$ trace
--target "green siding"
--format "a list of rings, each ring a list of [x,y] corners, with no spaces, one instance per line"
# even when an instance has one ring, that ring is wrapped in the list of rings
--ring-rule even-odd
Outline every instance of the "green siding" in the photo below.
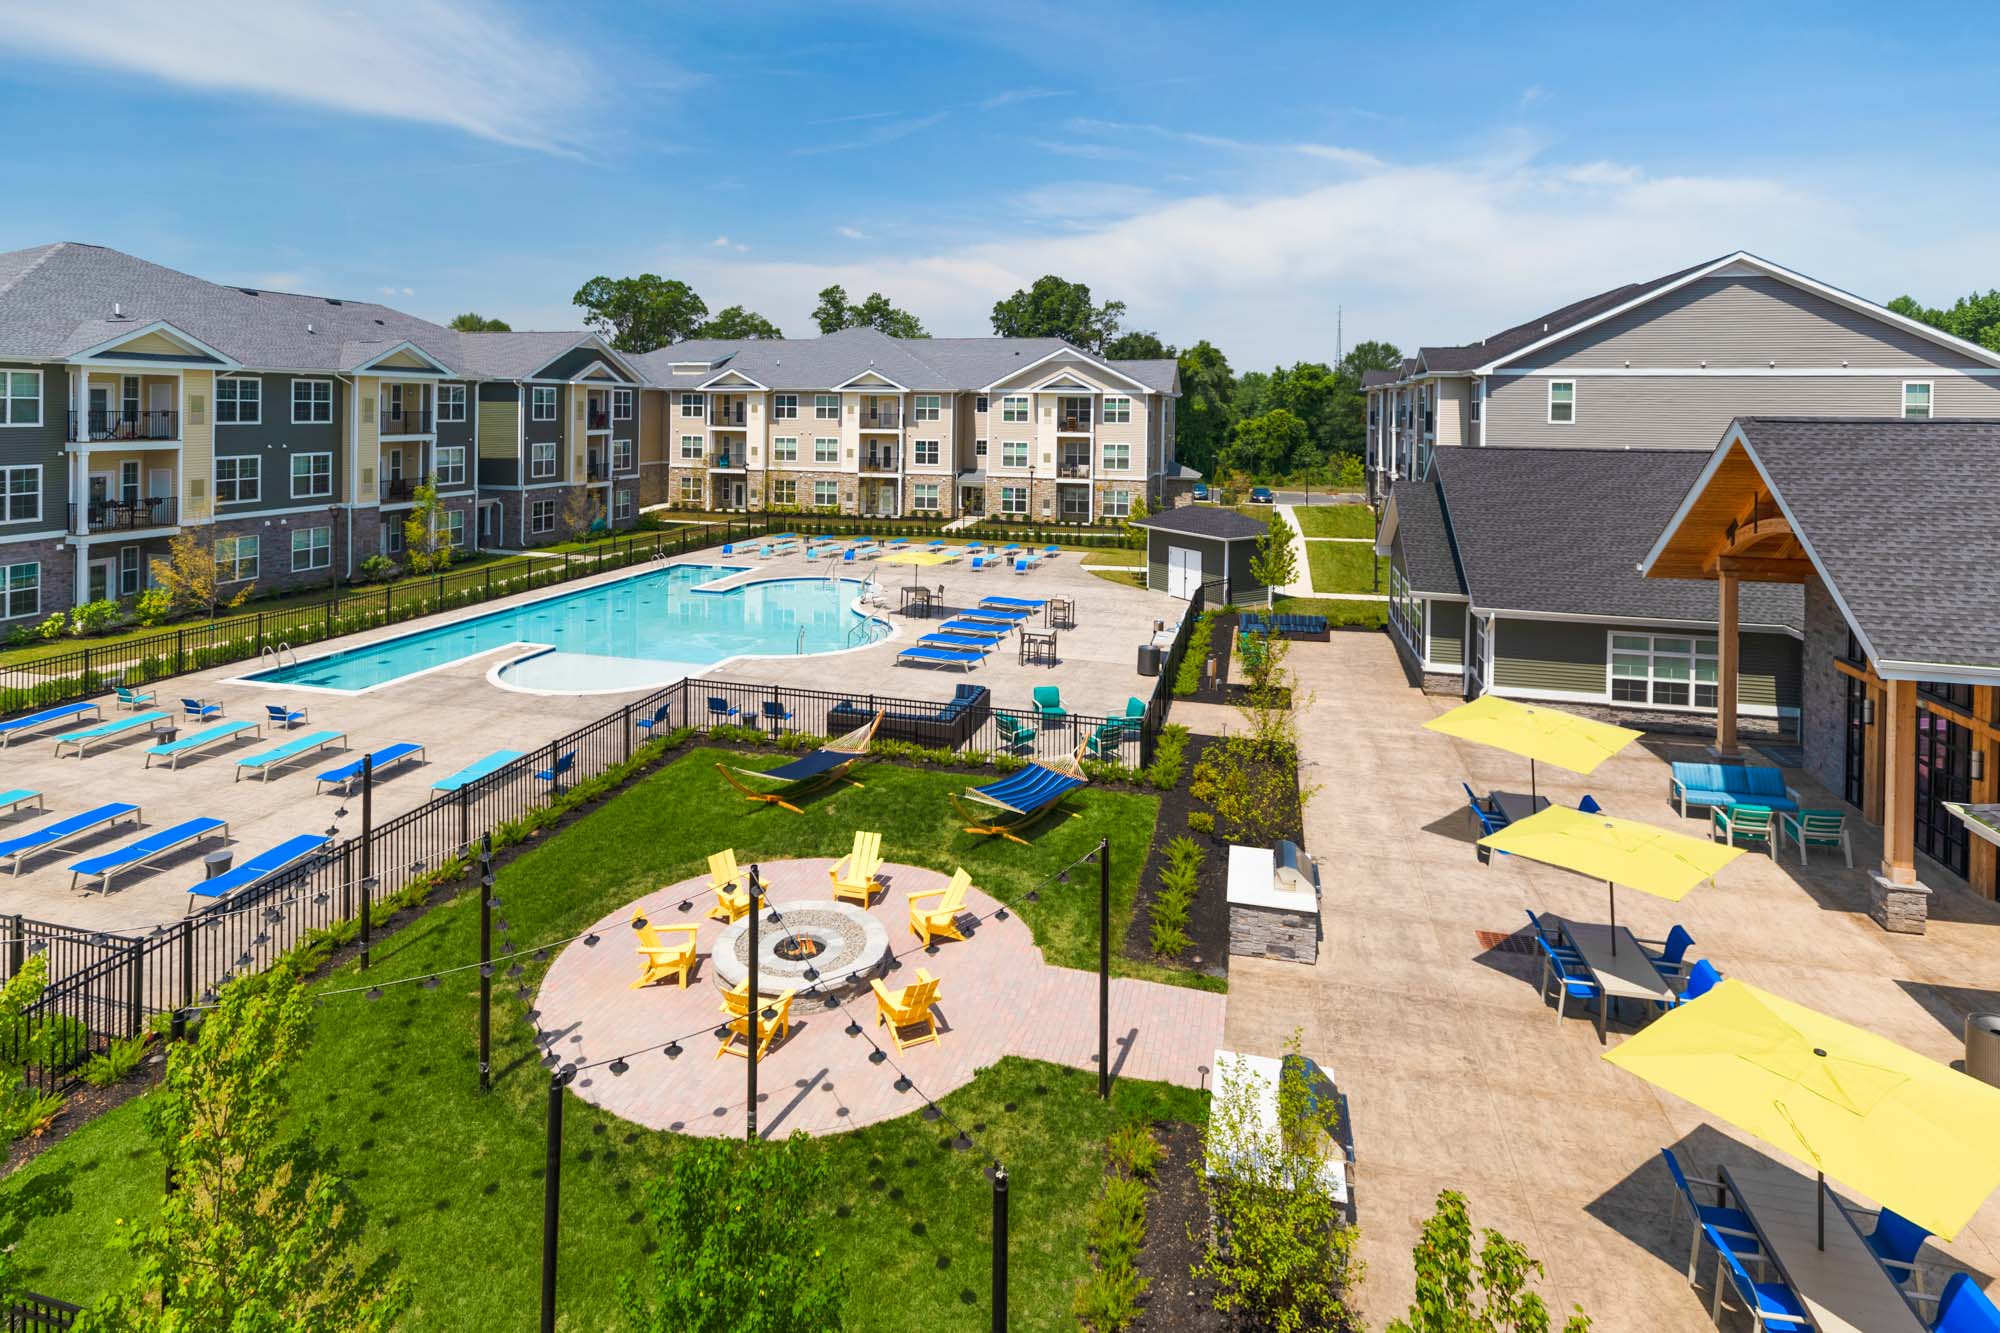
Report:
[[[1566,691],[1602,695],[1607,689],[1607,627],[1600,624],[1522,620],[1498,618],[1496,622],[1496,649],[1493,675],[1495,687]]]
[[[601,361],[616,375],[618,369],[595,346],[575,348],[535,372],[533,378],[567,380],[593,363]]]
[[[1462,667],[1464,662],[1464,649],[1466,604],[1456,602],[1428,601],[1426,610],[1430,640],[1428,657],[1431,663]]]
[[[1739,677],[1739,705],[1796,709],[1800,706],[1802,689],[1802,644],[1788,635],[1746,633],[1741,636],[1741,659]]]

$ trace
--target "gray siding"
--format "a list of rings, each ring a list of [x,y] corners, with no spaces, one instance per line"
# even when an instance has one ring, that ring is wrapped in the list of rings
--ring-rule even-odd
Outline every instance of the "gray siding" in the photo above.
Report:
[[[1705,360],[1710,366],[1786,366],[1908,368],[1915,371],[1978,367],[1988,364],[1908,331],[1854,311],[1773,277],[1713,277],[1701,280],[1534,354],[1534,368],[1696,367]]]
[[[65,447],[68,419],[68,374],[63,367],[0,362],[0,370],[42,370],[42,420],[38,426],[0,426],[0,466],[41,465],[41,518],[21,523],[0,523],[0,535],[65,529],[67,522],[68,487],[67,472],[69,457]],[[47,595],[43,596],[45,610],[55,609]]]
[[[1207,582],[1227,578],[1230,582],[1230,594],[1233,600],[1245,600],[1263,595],[1265,587],[1250,574],[1250,563],[1254,553],[1254,544],[1248,541],[1229,543],[1214,539],[1179,533],[1151,532],[1148,539],[1148,588],[1164,592],[1169,586],[1168,548],[1176,546],[1196,549],[1201,552],[1203,581]]]
[[[219,507],[218,518],[226,520],[270,510],[333,504],[344,491],[344,424],[348,385],[330,376],[295,376],[283,374],[257,375],[262,382],[261,421],[250,424],[216,422],[213,427],[214,457],[253,456],[261,459],[260,499],[251,503],[233,503]],[[333,421],[323,424],[292,424],[292,386],[294,379],[331,380],[333,388]],[[291,494],[290,457],[306,453],[330,453],[333,472],[333,495],[295,498]]]
[[[1734,417],[1742,415],[1899,417],[1903,382],[1897,376],[1841,377],[1731,376],[1720,374],[1681,376],[1589,376],[1576,380],[1576,424],[1554,425],[1547,423],[1547,384],[1554,375],[1491,376],[1486,407],[1487,442],[1499,447],[1565,447],[1713,449]],[[1910,376],[1934,381],[1934,414],[1939,417],[2000,418],[2000,379],[1944,373]]]
[[[1493,678],[1496,689],[1516,688],[1601,694],[1608,689],[1606,627],[1600,624],[1522,620],[1497,617]]]
[[[1464,655],[1466,605],[1459,602],[1427,601],[1426,612],[1430,641],[1428,659],[1431,663],[1463,667]]]
[[[1801,643],[1786,634],[1743,633],[1740,638],[1739,705],[1798,709],[1801,704]]]
[[[437,443],[445,445],[463,445],[470,448],[473,436],[473,419],[476,414],[476,402],[468,384],[467,391],[466,420],[457,422],[450,422],[433,418]]]
[[[602,353],[593,347],[572,349],[535,373],[533,377],[544,379],[562,379],[566,380],[594,362],[604,361],[614,374],[618,373],[616,366],[607,360]]]

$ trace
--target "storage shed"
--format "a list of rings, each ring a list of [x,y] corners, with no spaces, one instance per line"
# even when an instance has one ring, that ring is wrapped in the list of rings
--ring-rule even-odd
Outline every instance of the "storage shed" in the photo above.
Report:
[[[1250,571],[1258,540],[1266,534],[1267,526],[1225,506],[1185,505],[1139,520],[1136,525],[1147,530],[1147,588],[1190,600],[1201,585],[1226,580],[1231,603],[1263,598],[1264,586]]]

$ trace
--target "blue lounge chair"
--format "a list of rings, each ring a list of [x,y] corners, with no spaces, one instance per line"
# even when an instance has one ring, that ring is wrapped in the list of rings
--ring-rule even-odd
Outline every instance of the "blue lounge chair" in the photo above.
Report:
[[[1929,1326],[1933,1333],[2000,1333],[2000,1310],[1966,1272],[1956,1272],[1949,1280],[1937,1300],[1938,1310],[1934,1320]],[[1916,1294],[1917,1301],[1930,1299]]]
[[[151,760],[156,757],[166,759],[170,769],[177,769],[179,759],[211,746],[243,737],[247,732],[252,740],[261,736],[260,724],[246,719],[222,723],[147,749],[143,767],[150,768]]]
[[[124,846],[79,861],[71,865],[73,891],[79,879],[97,878],[99,891],[108,894],[114,873],[130,868],[142,867],[145,862],[212,835],[219,835],[225,843],[229,838],[227,821],[211,817],[197,817],[155,832]]]
[[[576,752],[573,750],[559,755],[550,768],[536,771],[534,777],[547,782],[559,789],[562,778],[573,770]]]
[[[123,685],[115,687],[116,702],[119,707],[132,711],[151,705],[157,696],[152,692],[143,692]]]
[[[981,653],[990,652],[994,646],[992,642],[984,638],[941,632],[922,635],[918,640],[918,644],[951,649],[961,649]]]
[[[1695,1286],[1697,1264],[1704,1231],[1728,1243],[1741,1258],[1764,1262],[1761,1245],[1751,1218],[1742,1210],[1727,1206],[1728,1187],[1722,1180],[1704,1181],[1704,1186],[1716,1189],[1717,1204],[1706,1205],[1699,1202],[1673,1151],[1662,1147],[1661,1153],[1682,1201],[1688,1210],[1693,1227],[1687,1274],[1688,1285]]]
[[[0,792],[0,810],[11,813],[32,800],[38,809],[45,812],[46,806],[42,793],[31,789],[13,789]]]
[[[223,705],[219,703],[209,703],[200,699],[183,697],[180,701],[183,709],[183,717],[189,720],[204,721],[224,715]]]
[[[1025,574],[1031,571],[1038,562],[1038,558],[1032,555],[1016,556],[1013,567],[1016,574]]]
[[[524,756],[525,752],[503,749],[494,752],[455,773],[442,778],[432,785],[431,790],[442,792],[456,791],[503,768]]]
[[[771,723],[774,734],[781,725],[791,723],[794,719],[795,714],[776,699],[761,701],[761,712],[764,719]]]
[[[87,714],[93,718],[102,718],[101,706],[95,703],[74,703],[44,710],[0,723],[0,748],[5,748],[15,737],[27,735],[44,727],[82,718]]]
[[[1537,944],[1543,959],[1541,993],[1546,997],[1553,982],[1557,1000],[1557,1016],[1559,1023],[1565,1015],[1567,1000],[1574,997],[1583,1000],[1596,998],[1601,1006],[1605,1002],[1602,987],[1591,975],[1579,955],[1569,950],[1553,946],[1544,938],[1536,936]]]
[[[966,790],[963,803],[956,794],[951,797],[955,808],[971,822],[963,831],[984,836],[996,835],[1027,846],[1018,833],[1054,810],[1068,794],[1087,784],[1075,755],[1065,759],[1035,762],[997,781]],[[992,810],[1011,817],[994,823]],[[989,808],[985,812],[968,809],[965,802]]]
[[[338,784],[343,795],[347,794],[353,782],[359,779],[366,763],[372,766],[372,778],[380,778],[385,769],[397,763],[422,756],[425,748],[420,744],[403,742],[393,744],[343,765],[316,775],[316,793],[326,784]]]
[[[265,706],[268,719],[273,725],[289,730],[294,724],[308,720],[308,708],[291,709],[288,705],[269,704]]]
[[[651,717],[637,719],[636,724],[642,734],[650,737],[656,729],[661,727],[669,721],[672,707],[671,703],[660,704]]]
[[[960,619],[945,621],[939,628],[939,632],[955,634],[978,639],[991,643],[996,643],[1005,638],[1007,632],[990,624]]]
[[[127,803],[109,803],[45,825],[12,838],[0,842],[0,860],[12,860],[12,874],[17,876],[24,861],[35,852],[55,849],[64,843],[122,819],[129,818],[136,824],[140,818],[140,806]]]
[[[1718,1311],[1721,1298],[1721,1277],[1725,1272],[1760,1333],[1809,1333],[1813,1327],[1809,1313],[1789,1286],[1782,1282],[1754,1282],[1724,1238],[1712,1228],[1704,1227],[1708,1239],[1717,1252],[1719,1261],[1716,1301]]]
[[[926,646],[917,646],[901,650],[897,656],[897,662],[919,665],[948,665],[969,669],[980,664],[984,659],[985,653]]]
[[[712,722],[718,719],[725,723],[734,723],[740,715],[740,710],[725,699],[717,696],[707,696],[707,710]]]
[[[297,835],[218,876],[192,885],[187,891],[191,898],[221,899],[233,892],[250,888],[308,859],[332,841],[326,835]],[[189,911],[195,905],[190,900]]]
[[[843,779],[847,769],[865,755],[883,716],[878,712],[862,725],[800,758],[770,770],[751,769],[720,763],[716,765],[726,781],[752,802],[772,804],[796,813],[804,813],[791,801],[825,784]],[[754,782],[779,784],[784,790],[776,793],[752,789],[734,775],[740,775]]]
[[[1052,544],[1043,547],[1039,554],[1042,559],[1050,559],[1060,554],[1061,548]]]
[[[79,758],[86,756],[88,747],[98,741],[115,738],[142,727],[155,731],[162,722],[171,723],[172,714],[163,710],[154,710],[145,712],[126,714],[82,730],[63,734],[56,738],[55,755],[59,758],[66,746],[74,748]]]
[[[1031,616],[1029,612],[1014,609],[982,607],[962,612],[960,618],[980,622],[1006,626],[1010,628],[1019,626]]]
[[[1044,610],[1047,605],[1047,599],[998,596],[989,596],[981,599],[979,607],[989,609],[999,609],[1032,612]]]
[[[262,781],[267,781],[272,774],[288,762],[304,754],[317,752],[346,741],[345,733],[332,730],[321,730],[290,738],[269,749],[238,758],[233,780],[240,780],[246,771],[256,774]]]
[[[996,558],[983,554],[973,554],[970,563],[970,569],[974,571],[983,571],[993,566],[996,562]]]

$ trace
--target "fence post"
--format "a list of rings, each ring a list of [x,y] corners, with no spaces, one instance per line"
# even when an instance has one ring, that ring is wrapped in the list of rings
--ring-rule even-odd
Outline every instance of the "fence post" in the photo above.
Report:
[[[391,596],[393,585],[393,579],[384,584],[383,603],[383,621],[384,625],[389,624],[391,615]]]
[[[184,919],[181,924],[180,959],[182,973],[181,1000],[182,1008],[191,1007],[195,1002],[197,992],[194,982],[194,923],[192,919]]]
[[[185,669],[185,648],[184,644],[185,630],[177,629],[175,633],[175,657],[176,665],[174,674],[181,674]]]
[[[144,963],[145,943],[144,939],[136,939],[131,942],[128,952],[130,974],[129,981],[129,998],[130,1019],[126,1036],[136,1036],[143,1030],[144,1016]]]
[[[325,622],[325,632],[324,637],[329,638],[333,637],[335,615],[339,600],[337,596],[325,604],[326,613]]]
[[[256,614],[255,633],[256,641],[260,652],[264,645],[265,629],[265,614],[262,610]]]
[[[360,933],[360,970],[367,970],[370,964],[371,925],[370,914],[372,891],[372,755],[364,755],[362,765],[361,893],[359,927]]]
[[[632,713],[632,706],[628,703],[622,711],[623,721],[623,758],[628,763],[632,757],[633,749],[633,735],[634,727]]]
[[[548,1095],[545,1173],[545,1197],[540,1329],[545,1333],[554,1333],[556,1325],[556,1269],[558,1249],[563,1107],[563,1090],[575,1075],[575,1066],[566,1065],[551,1075]]]
[[[992,1252],[991,1267],[992,1289],[992,1333],[1005,1333],[1008,1323],[1009,1180],[1004,1166],[996,1161],[994,1167],[992,1197]]]
[[[485,590],[485,598],[490,599],[492,595],[492,570],[490,565],[484,570]]]
[[[460,785],[458,792],[459,822],[459,845],[463,847],[469,844],[469,784]]]
[[[481,1091],[490,1090],[490,1012],[492,971],[491,960],[491,938],[492,910],[496,900],[493,891],[494,878],[492,872],[492,837],[490,833],[483,835],[480,856],[480,963],[479,1075]]]
[[[1099,1029],[1099,1099],[1108,1099],[1110,1094],[1110,1065],[1108,1053],[1109,1009],[1110,854],[1108,838],[1103,838],[1097,850],[1100,874]]]
[[[8,949],[9,966],[8,973],[9,978],[19,974],[25,962],[25,917],[17,912],[12,918],[11,933]]]

